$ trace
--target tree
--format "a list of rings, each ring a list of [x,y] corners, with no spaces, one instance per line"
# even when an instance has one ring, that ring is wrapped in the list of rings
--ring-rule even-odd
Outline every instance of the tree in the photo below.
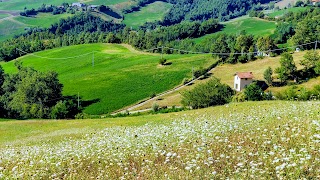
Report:
[[[266,81],[268,85],[272,85],[273,80],[272,73],[273,75],[273,71],[271,67],[268,67],[264,72],[264,78]]]
[[[320,60],[320,56],[318,52],[313,50],[310,50],[309,52],[308,50],[304,56],[304,57],[303,61],[302,59],[300,63],[306,70],[310,69],[315,68],[317,64]]]
[[[22,67],[20,62],[15,64],[18,69],[18,73],[6,77],[2,87],[5,93],[2,95],[1,100],[5,105],[6,113],[9,117],[14,118],[47,118],[50,111],[50,108],[56,104],[56,102],[62,99],[62,85],[59,81],[57,77],[57,73],[53,72],[47,72],[45,73],[36,71],[32,68],[26,67]]]
[[[296,69],[297,69],[293,60],[293,56],[289,53],[284,53],[281,55],[280,62],[280,67],[278,67],[275,71],[277,74],[278,72],[278,78],[280,79],[282,83],[289,79],[290,78],[294,78],[295,76]]]
[[[193,90],[184,92],[182,94],[182,104],[185,106],[190,106],[195,109],[199,108],[203,108],[216,105],[221,105],[227,103],[231,101],[231,98],[234,93],[234,91],[227,85],[221,83],[219,79],[215,78],[214,78],[205,84],[201,84],[195,87]]]
[[[265,96],[263,91],[260,86],[257,85],[255,81],[254,83],[249,84],[244,90],[244,94],[245,94],[247,100],[250,101],[260,101],[264,99],[264,95]]]

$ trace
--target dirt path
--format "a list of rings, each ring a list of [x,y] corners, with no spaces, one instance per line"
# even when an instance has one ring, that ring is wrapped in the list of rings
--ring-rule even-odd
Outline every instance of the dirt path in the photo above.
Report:
[[[158,95],[154,97],[138,103],[134,105],[126,107],[122,109],[116,111],[111,114],[111,115],[115,115],[119,113],[122,113],[129,112],[130,114],[134,112],[144,112],[150,110],[149,108],[147,109],[140,110],[134,111],[133,110],[138,108],[150,102],[160,98],[166,95],[170,94],[179,90],[187,86],[194,84],[194,82],[202,78],[201,77],[201,76],[193,80],[186,84],[182,85],[180,85],[172,89],[159,94]],[[213,68],[207,71],[207,72],[211,72],[216,67],[213,67]]]
[[[121,44],[122,46],[126,48],[130,51],[137,54],[142,54],[146,55],[159,56],[159,54],[154,53],[150,53],[142,51],[139,51],[135,49],[135,48],[130,45],[126,44]]]
[[[4,10],[0,10],[0,14],[8,14],[12,16],[19,16],[20,14],[20,12],[18,11],[12,11]]]

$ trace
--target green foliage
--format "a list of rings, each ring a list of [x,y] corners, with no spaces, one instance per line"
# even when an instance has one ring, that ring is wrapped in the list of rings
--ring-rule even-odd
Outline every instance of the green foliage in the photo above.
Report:
[[[315,100],[319,100],[320,98],[320,86],[318,85],[314,86],[313,89],[309,90],[308,90],[304,87],[297,88],[299,87],[295,86],[291,86],[285,90],[276,94],[276,98],[280,100],[287,100],[294,101],[292,100],[302,101]]]
[[[67,118],[68,111],[67,109],[66,102],[60,101],[58,102],[57,103],[51,110],[50,117],[50,118],[55,119],[63,119]]]
[[[3,91],[4,91],[1,97],[2,103],[5,104],[4,109],[7,112],[1,115],[5,117],[18,118],[46,118],[50,112],[50,108],[55,105],[58,100],[62,99],[62,84],[60,84],[57,77],[57,73],[53,72],[42,73],[37,71],[32,68],[28,68],[22,67],[20,63],[16,63],[17,68],[19,70],[17,74],[13,74],[5,77],[4,82],[2,86]]]
[[[159,63],[161,65],[165,65],[167,61],[166,59],[162,58],[160,58]]]
[[[272,85],[273,79],[272,74],[273,76],[273,71],[271,67],[268,67],[264,72],[264,78],[266,81],[268,85]]]
[[[265,96],[264,92],[263,91],[260,86],[258,86],[255,82],[250,84],[244,89],[244,94],[246,98],[246,100],[251,101],[259,101],[264,100]]]
[[[319,68],[318,65],[320,61],[320,56],[318,52],[313,50],[309,50],[311,51],[307,51],[300,63],[306,70],[309,70],[314,68],[318,69]],[[317,70],[317,74],[320,74],[320,70],[319,73]]]
[[[159,105],[157,103],[153,103],[152,108],[151,108],[153,112],[158,112],[159,110]]]
[[[278,67],[275,71],[277,74],[278,72],[278,78],[282,81],[280,82],[284,82],[290,78],[293,78],[295,73],[297,69],[293,60],[293,56],[289,53],[284,53],[281,55],[280,62],[280,67]]]
[[[234,91],[227,85],[221,83],[219,79],[215,78],[214,78],[204,84],[201,84],[197,86],[192,90],[190,91],[186,91],[182,93],[182,104],[185,106],[190,106],[194,109],[203,108],[211,106],[220,105],[227,103],[231,101],[231,98],[234,93]]]
[[[245,102],[246,98],[246,97],[243,91],[241,92],[239,92],[232,97],[232,102]]]

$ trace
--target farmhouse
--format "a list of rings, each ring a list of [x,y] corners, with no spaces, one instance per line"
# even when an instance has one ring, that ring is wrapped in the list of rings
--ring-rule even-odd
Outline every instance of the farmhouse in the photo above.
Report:
[[[77,8],[85,7],[85,4],[81,3],[72,3],[72,7],[79,7]]]
[[[97,9],[99,6],[100,5],[90,5],[87,7],[93,10]]]
[[[253,82],[253,76],[252,72],[237,72],[234,76],[234,89],[237,91],[241,91],[248,85]]]
[[[320,0],[312,0],[312,4],[315,5],[318,3],[320,3]]]

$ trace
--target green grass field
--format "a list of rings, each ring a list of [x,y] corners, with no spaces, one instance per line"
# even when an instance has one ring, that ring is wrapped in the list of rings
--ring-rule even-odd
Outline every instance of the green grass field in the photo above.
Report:
[[[266,14],[270,17],[278,17],[282,16],[287,13],[289,12],[293,12],[294,13],[303,11],[307,9],[309,7],[292,7],[294,8],[283,9],[278,11],[272,12],[274,13]]]
[[[51,121],[41,120],[17,121],[0,121],[0,178],[5,179],[66,179],[252,179],[294,179],[305,178],[316,179],[320,174],[320,144],[320,124],[319,101],[303,102],[265,101],[261,102],[232,103],[227,105],[176,113],[112,119]]]
[[[87,4],[102,5],[102,4],[107,5],[113,5],[129,1],[131,0],[86,0],[82,1],[76,0],[56,0],[52,1],[48,0],[36,0],[38,1],[32,0],[13,0],[5,1],[7,0],[0,2],[0,10],[18,10],[22,11],[26,6],[28,10],[29,9],[34,8],[36,9],[42,5],[42,4],[53,5],[60,5],[65,2],[71,4],[75,2],[82,2]]]
[[[25,24],[30,27],[36,27],[38,26],[48,28],[46,27],[50,27],[50,25],[54,23],[59,22],[60,19],[66,18],[72,16],[72,14],[66,14],[68,13],[63,14],[53,15],[49,13],[40,13],[35,17],[28,17],[20,16],[13,18],[16,20],[20,22]]]
[[[5,39],[12,38],[15,34],[19,34],[24,32],[24,25],[18,22],[10,20],[4,20],[0,22],[0,41],[7,40]]]
[[[10,1],[6,1],[0,2],[0,10],[23,10],[25,6],[28,9],[35,8],[35,9],[39,7],[43,4],[52,5],[60,5],[65,2],[70,3],[77,2],[77,0],[76,1],[70,0],[57,0],[53,1],[49,0],[36,0],[38,1],[32,0],[8,0]]]
[[[125,24],[129,27],[137,28],[138,27],[142,25],[146,22],[151,22],[159,20],[163,20],[162,19],[164,16],[172,6],[171,4],[159,1],[157,1],[155,2],[150,4],[145,7],[142,7],[140,11],[135,12],[131,13],[125,15],[125,18],[123,22]]]
[[[85,100],[99,100],[98,103],[93,104],[86,108],[84,112],[90,114],[101,114],[108,113],[132,104],[149,97],[153,93],[159,93],[172,88],[180,84],[185,77],[191,77],[192,71],[192,67],[196,68],[201,66],[205,67],[216,62],[208,55],[164,55],[172,65],[164,66],[158,66],[160,55],[152,54],[147,54],[129,49],[121,45],[109,44],[91,44],[89,45],[84,45],[60,48],[36,53],[37,56],[56,58],[64,58],[89,53],[89,54],[78,58],[50,60],[38,58],[30,55],[20,58],[25,66],[30,66],[43,71],[47,71],[52,70],[58,72],[60,81],[64,84],[64,95],[77,95],[79,91],[81,97]],[[6,72],[15,72],[14,61],[2,65]],[[94,68],[92,64],[93,51],[97,51],[94,55]]]
[[[0,20],[4,18],[9,17],[9,15],[7,14],[0,14]]]
[[[194,39],[198,43],[202,42],[204,39],[208,38],[213,37],[220,33],[235,34],[237,34],[242,31],[246,31],[247,34],[258,35],[268,35],[272,34],[276,27],[276,23],[274,22],[264,20],[256,18],[250,18],[246,16],[247,17],[242,17],[232,20],[223,24],[226,26],[222,30],[222,31],[215,33],[206,35],[199,38]]]
[[[13,37],[15,35],[21,34],[21,33],[25,32],[25,28],[38,27],[42,27],[46,28],[50,27],[50,25],[59,21],[60,19],[65,18],[72,16],[72,14],[64,14],[54,15],[47,13],[40,13],[35,17],[25,17],[21,16],[13,17],[13,19],[11,19],[0,21],[0,41]]]
[[[90,4],[100,5],[104,4],[105,5],[113,5],[126,2],[131,0],[90,0],[86,2]]]

